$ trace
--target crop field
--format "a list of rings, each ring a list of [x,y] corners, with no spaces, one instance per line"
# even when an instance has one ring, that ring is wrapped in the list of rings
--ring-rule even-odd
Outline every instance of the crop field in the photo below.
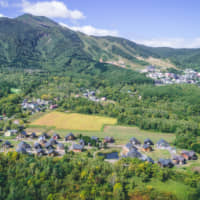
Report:
[[[75,113],[70,113],[54,112],[50,112],[52,113],[47,113],[47,114],[32,122],[31,125],[38,126],[42,126],[53,127],[57,129],[69,130],[88,131],[101,131],[102,127],[107,124],[112,125],[113,125],[117,123],[117,120],[113,118],[96,116],[92,115],[88,115]]]

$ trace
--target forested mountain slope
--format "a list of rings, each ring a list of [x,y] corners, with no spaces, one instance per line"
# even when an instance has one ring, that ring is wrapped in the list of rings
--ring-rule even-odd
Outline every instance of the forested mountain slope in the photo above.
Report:
[[[70,66],[81,66],[84,70],[84,66],[93,62],[97,63],[100,62],[109,63],[126,68],[132,68],[136,67],[137,69],[150,64],[163,65],[160,67],[175,67],[184,68],[188,67],[198,69],[200,62],[200,49],[183,49],[161,48],[155,48],[139,45],[126,39],[108,36],[106,37],[100,37],[88,36],[79,32],[76,32],[61,26],[55,22],[45,17],[38,17],[26,14],[13,19],[5,18],[0,18],[0,66],[3,67],[38,68],[47,69],[64,69]]]

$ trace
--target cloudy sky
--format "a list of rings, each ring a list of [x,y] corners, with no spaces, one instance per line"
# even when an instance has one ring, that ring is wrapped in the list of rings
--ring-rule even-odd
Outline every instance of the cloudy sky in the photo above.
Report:
[[[0,0],[0,17],[6,16],[12,18],[27,13],[39,16],[45,16],[57,21],[60,25],[65,26],[74,30],[83,32],[89,35],[95,35],[100,36],[109,35],[123,37],[145,45],[154,46],[165,46],[179,48],[195,48],[200,47],[200,30],[199,26],[200,16],[200,0]]]

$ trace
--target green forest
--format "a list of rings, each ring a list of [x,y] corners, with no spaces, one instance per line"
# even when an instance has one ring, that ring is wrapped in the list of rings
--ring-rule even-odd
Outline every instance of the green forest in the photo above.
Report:
[[[200,175],[192,173],[188,174],[173,171],[172,169],[160,168],[157,164],[145,163],[135,159],[122,159],[117,164],[113,165],[102,161],[101,158],[92,159],[88,156],[81,156],[71,153],[67,153],[63,158],[47,158],[22,155],[15,153],[9,153],[6,155],[0,154],[0,200],[28,199],[26,200],[39,199],[55,200],[74,199],[88,200],[97,199],[113,199],[117,200],[134,199],[157,200],[155,199],[172,200],[181,199],[180,196],[183,191],[179,190],[179,186],[184,187],[187,191],[187,196],[183,199],[199,199],[199,185]],[[178,198],[174,193],[167,190],[164,192],[160,192],[159,188],[159,184],[167,186],[170,183],[176,183]],[[158,185],[151,186],[155,180]]]

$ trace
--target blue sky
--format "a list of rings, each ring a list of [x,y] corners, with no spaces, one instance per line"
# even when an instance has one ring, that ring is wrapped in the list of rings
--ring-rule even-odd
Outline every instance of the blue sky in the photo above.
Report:
[[[167,46],[179,48],[184,47],[191,48],[196,47],[200,47],[200,30],[199,26],[200,16],[200,0],[0,0],[0,16],[15,17],[27,13],[46,16],[53,19],[62,25],[71,28],[71,29],[81,31],[89,35],[110,35],[123,37],[137,42],[151,46]]]

